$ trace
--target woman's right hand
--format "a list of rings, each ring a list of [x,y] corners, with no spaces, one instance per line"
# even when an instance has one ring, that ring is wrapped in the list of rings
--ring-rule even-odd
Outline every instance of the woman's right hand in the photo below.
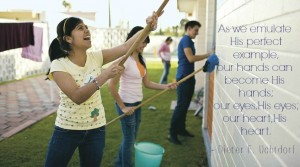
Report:
[[[134,112],[134,107],[124,107],[121,109],[124,114],[127,115],[132,115]]]

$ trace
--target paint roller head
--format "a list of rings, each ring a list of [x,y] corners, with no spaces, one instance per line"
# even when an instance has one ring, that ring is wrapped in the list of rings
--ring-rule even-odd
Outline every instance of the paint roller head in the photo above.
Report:
[[[215,69],[215,66],[219,64],[219,60],[216,54],[212,54],[207,58],[207,62],[206,60],[204,67],[203,65],[203,71],[206,72],[210,73],[211,72]]]

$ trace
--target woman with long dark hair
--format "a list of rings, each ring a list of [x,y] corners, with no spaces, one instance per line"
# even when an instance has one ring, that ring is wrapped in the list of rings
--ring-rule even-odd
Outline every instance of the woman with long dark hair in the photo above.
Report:
[[[66,167],[76,149],[78,148],[80,159],[80,166],[99,167],[101,163],[105,142],[105,126],[106,122],[104,109],[101,98],[101,86],[109,79],[114,77],[123,71],[123,67],[118,66],[117,62],[109,66],[106,70],[102,70],[102,66],[124,55],[136,39],[138,34],[123,44],[113,48],[96,51],[91,51],[91,35],[88,28],[81,19],[72,17],[62,20],[57,27],[57,37],[52,42],[49,49],[49,54],[51,62],[51,66],[48,76],[49,80],[54,80],[60,89],[60,103],[57,112],[54,131],[51,139],[49,143],[45,164],[46,167]],[[147,18],[147,23],[156,28],[157,15],[153,14],[152,16]]]
[[[132,108],[140,104],[143,98],[142,87],[143,83],[146,88],[161,90],[169,88],[176,89],[176,83],[165,85],[167,84],[160,84],[150,81],[147,70],[145,60],[142,55],[144,49],[150,41],[148,36],[137,48],[131,55],[124,64],[125,68],[121,75],[118,75],[110,80],[109,85],[109,89],[115,100],[117,113],[121,116],[124,112],[127,116],[121,119],[121,123],[123,135],[122,142],[115,163],[115,167],[132,167],[132,150],[135,139],[136,138],[140,122],[141,122],[141,107],[133,111]],[[142,27],[136,26],[130,32],[127,37],[127,41],[131,39],[136,33],[143,29]],[[119,81],[119,89],[117,91],[117,85]]]

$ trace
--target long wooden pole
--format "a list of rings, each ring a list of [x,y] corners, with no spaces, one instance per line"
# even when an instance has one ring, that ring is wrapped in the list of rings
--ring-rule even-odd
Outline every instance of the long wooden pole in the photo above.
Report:
[[[165,89],[157,94],[149,98],[133,108],[133,110],[135,110],[141,107],[151,101],[155,99],[159,96],[165,93],[170,90],[170,88],[166,88],[168,89]],[[176,82],[177,86],[178,85],[183,82],[195,75],[197,73],[203,70],[203,67],[195,71],[187,76]],[[120,115],[112,120],[105,125],[107,126],[112,123],[119,119],[124,118],[122,117],[126,116],[126,114],[121,114],[123,115]]]
[[[140,43],[144,41],[146,37],[150,34],[151,30],[151,25],[149,24],[148,23],[144,29],[143,29],[141,33],[130,48],[129,49],[122,60],[119,62],[119,66],[122,66],[125,62],[127,59],[138,46]],[[159,17],[163,9],[169,1],[170,0],[164,0],[164,1],[160,6],[158,10],[157,9],[156,13]]]

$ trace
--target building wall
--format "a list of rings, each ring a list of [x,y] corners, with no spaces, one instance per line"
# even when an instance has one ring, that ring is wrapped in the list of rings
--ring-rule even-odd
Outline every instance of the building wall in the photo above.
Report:
[[[300,79],[298,75],[300,71],[299,65],[300,59],[299,55],[300,51],[299,43],[300,29],[300,1],[295,0],[217,0],[216,47],[216,52],[220,59],[220,68],[216,73],[215,80],[213,126],[211,152],[211,165],[214,167],[225,166],[232,167],[249,166],[253,167],[258,166],[269,167],[282,166],[286,166],[290,167],[299,166],[300,148],[300,125],[299,121],[300,115],[299,109],[300,91],[299,85]],[[244,26],[248,27],[255,26],[268,26],[277,25],[281,26],[283,25],[292,27],[291,33],[252,33],[248,31],[244,33],[233,33],[232,29],[228,32],[218,32],[221,25],[230,26]],[[233,58],[233,52],[247,52],[251,51],[262,52],[270,50],[276,52],[279,56],[275,59],[266,59],[262,61],[256,58],[247,59],[243,58],[237,59]],[[291,65],[292,70],[285,71],[263,70],[255,70],[241,71],[241,67],[237,72],[237,63],[243,65],[265,66],[274,67],[278,65]],[[265,84],[234,84],[225,82],[225,77],[248,78],[267,78],[270,80]],[[248,39],[259,39],[266,37],[272,39],[278,39],[282,37],[282,45],[254,45],[246,47],[245,42]],[[278,153],[260,153],[259,146],[266,147],[291,148],[290,152],[285,153],[277,149]],[[271,97],[264,97],[263,93],[254,95],[248,94],[246,97],[239,93],[239,89],[244,90],[254,90],[262,92],[265,90],[270,91]],[[249,109],[240,110],[232,108],[234,103],[248,103],[256,107]],[[277,110],[274,106],[275,103],[289,103],[296,107],[287,108],[283,111]],[[230,42],[231,37],[237,37],[245,41],[240,46]],[[278,84],[270,81],[273,76],[278,76],[284,79],[284,83]],[[258,134],[242,133],[240,128],[257,130]],[[268,103],[270,107],[257,106],[259,101],[260,104],[264,101]],[[243,116],[252,116],[252,121],[243,121]],[[230,148],[236,150],[245,149],[242,153],[230,150]],[[275,117],[285,118],[280,120],[270,121]],[[221,66],[228,67],[226,71],[221,68]],[[226,120],[231,116],[233,118],[230,122]],[[224,105],[219,110],[218,105]],[[247,151],[249,145],[251,151]],[[254,121],[254,118],[261,120]],[[232,69],[229,68],[231,64]],[[264,131],[258,131],[264,129]]]

